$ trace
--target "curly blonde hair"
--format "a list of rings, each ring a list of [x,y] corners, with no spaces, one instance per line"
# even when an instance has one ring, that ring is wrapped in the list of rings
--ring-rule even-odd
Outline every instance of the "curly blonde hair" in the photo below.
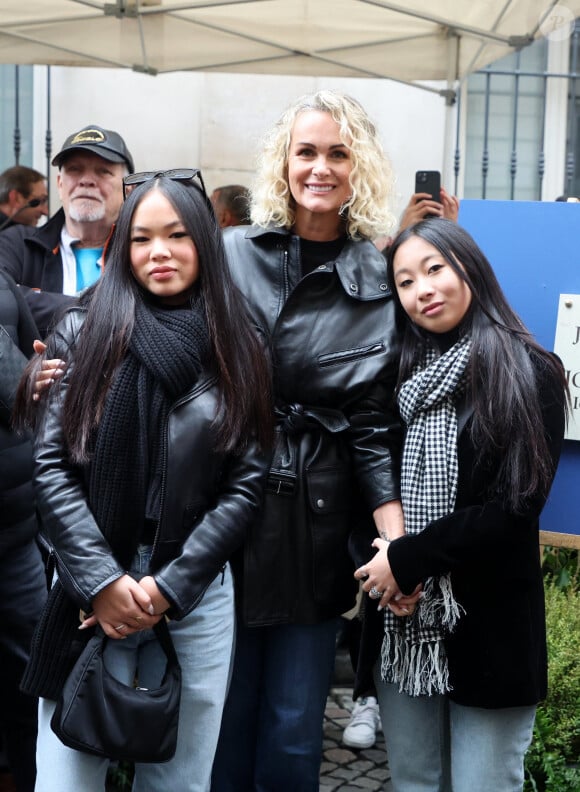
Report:
[[[373,239],[389,233],[395,224],[395,218],[390,209],[393,193],[394,180],[391,165],[379,139],[375,125],[360,104],[350,96],[329,90],[321,90],[315,93],[303,96],[290,106],[264,138],[262,150],[258,158],[256,176],[251,193],[251,221],[263,227],[273,224],[290,229],[295,223],[295,201],[291,194],[288,181],[288,161],[292,132],[296,118],[300,113],[313,110],[327,112],[339,126],[341,140],[350,150],[352,165],[350,176],[351,195],[341,208],[341,214],[345,219],[346,232],[350,237]]]

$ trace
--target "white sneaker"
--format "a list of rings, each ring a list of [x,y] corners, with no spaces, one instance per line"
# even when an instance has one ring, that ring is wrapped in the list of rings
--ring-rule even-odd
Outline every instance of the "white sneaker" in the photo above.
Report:
[[[362,749],[372,747],[376,740],[376,733],[380,726],[380,720],[378,703],[376,698],[372,696],[358,698],[355,704],[349,722],[345,728],[343,733],[342,740],[343,744],[350,747]]]

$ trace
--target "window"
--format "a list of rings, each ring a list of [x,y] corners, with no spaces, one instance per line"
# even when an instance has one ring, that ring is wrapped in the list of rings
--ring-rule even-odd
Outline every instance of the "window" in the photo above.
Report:
[[[26,66],[0,65],[0,172],[17,163],[14,148],[14,138],[16,123],[16,109],[18,96],[18,123],[20,134],[20,149],[19,164],[26,165],[32,167],[33,111],[33,66]]]
[[[542,75],[547,66],[547,41],[543,39],[496,62],[492,66],[473,75],[468,80],[466,124],[464,198],[539,200],[539,159],[541,154],[545,95],[545,79]],[[484,156],[487,148],[487,174],[484,178]]]

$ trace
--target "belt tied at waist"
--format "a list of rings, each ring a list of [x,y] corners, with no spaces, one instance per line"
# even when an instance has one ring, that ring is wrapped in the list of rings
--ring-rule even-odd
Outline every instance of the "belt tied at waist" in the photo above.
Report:
[[[294,403],[287,405],[275,407],[275,413],[276,423],[288,434],[298,434],[320,426],[329,432],[334,433],[343,431],[349,427],[349,423],[343,412],[328,408],[309,407],[301,404]]]
[[[278,430],[278,438],[266,484],[266,492],[278,495],[293,495],[296,488],[297,476],[297,469],[296,446],[292,439],[306,432],[321,428],[330,433],[338,433],[346,430],[351,425],[342,411],[327,408],[310,407],[296,403],[287,405],[275,406],[276,425]]]

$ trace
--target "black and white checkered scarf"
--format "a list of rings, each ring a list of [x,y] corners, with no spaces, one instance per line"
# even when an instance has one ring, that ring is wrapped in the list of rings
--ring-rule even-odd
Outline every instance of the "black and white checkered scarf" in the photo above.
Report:
[[[458,397],[464,390],[471,345],[469,337],[465,335],[441,356],[432,346],[427,347],[424,361],[401,387],[398,398],[399,408],[407,427],[402,464],[401,496],[406,532],[410,534],[420,533],[429,523],[451,512],[455,504],[458,474],[457,453],[457,418],[455,405]],[[424,585],[424,595],[412,617],[398,617],[385,609],[385,634],[382,650],[381,674],[384,681],[398,684],[400,691],[412,695],[444,693],[450,690],[447,661],[443,640],[444,636],[454,629],[462,609],[454,599],[449,576],[428,579]]]

